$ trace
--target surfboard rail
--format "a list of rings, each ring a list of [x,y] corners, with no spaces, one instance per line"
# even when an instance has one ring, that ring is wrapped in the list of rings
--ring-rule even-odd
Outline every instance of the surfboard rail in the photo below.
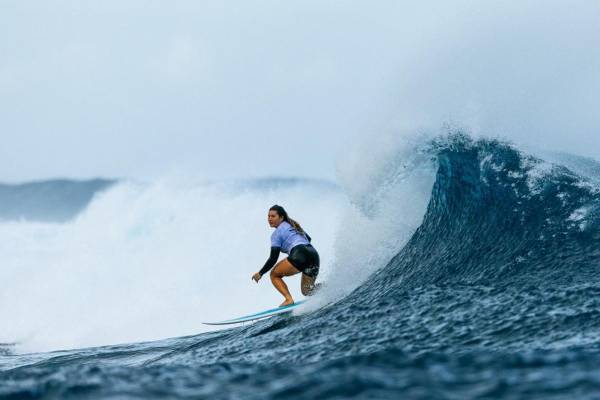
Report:
[[[290,305],[281,307],[274,308],[252,314],[247,315],[227,320],[215,322],[202,322],[203,324],[208,325],[228,325],[255,321],[271,317],[277,315],[290,312],[295,309],[299,306],[306,302],[306,300],[302,300]]]

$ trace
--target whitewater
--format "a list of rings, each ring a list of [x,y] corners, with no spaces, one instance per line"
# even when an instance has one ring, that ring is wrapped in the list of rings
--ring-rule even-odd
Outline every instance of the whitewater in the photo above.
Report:
[[[153,182],[107,182],[100,186],[81,185],[69,191],[88,195],[90,203],[83,211],[73,207],[71,220],[63,221],[68,214],[63,205],[57,205],[59,212],[47,208],[44,220],[53,218],[59,222],[38,222],[37,206],[20,215],[13,213],[0,224],[0,249],[7,263],[0,273],[0,279],[11,284],[3,290],[0,316],[7,326],[0,334],[0,343],[12,343],[17,351],[42,351],[149,340],[192,334],[207,330],[200,322],[238,315],[279,304],[279,296],[265,279],[258,287],[249,277],[261,267],[268,255],[270,230],[266,221],[267,210],[273,203],[285,204],[316,239],[320,253],[325,262],[321,278],[326,281],[335,269],[336,262],[343,265],[339,279],[330,283],[331,290],[348,291],[367,277],[374,267],[364,267],[360,256],[389,258],[406,236],[406,231],[416,228],[422,212],[397,214],[395,220],[366,218],[353,209],[340,187],[328,181],[292,178],[271,178],[210,182],[179,175],[165,177]],[[45,182],[39,193],[32,189],[34,197],[45,198],[53,190],[57,198],[64,190],[64,182]],[[3,203],[5,210],[23,202],[22,187],[12,188],[22,197],[12,196]],[[300,299],[299,278],[293,277],[290,286],[295,297]],[[400,228],[391,227],[394,222],[403,223]],[[421,204],[425,204],[427,194],[422,194]],[[378,248],[378,252],[368,252],[368,248]]]
[[[600,163],[579,156],[538,151],[502,140],[476,137],[461,129],[452,129],[440,135],[416,135],[371,157],[366,151],[339,168],[338,183],[287,177],[214,182],[173,175],[153,182],[120,181],[94,191],[87,206],[65,221],[35,221],[25,215],[0,222],[0,249],[4,258],[0,278],[4,282],[0,304],[1,332],[0,395],[9,398],[283,398],[476,398],[596,398],[600,393],[600,376],[593,367],[600,361],[598,258],[600,194]],[[320,279],[328,284],[305,311],[232,328],[215,330],[202,325],[201,320],[217,320],[267,308],[281,301],[268,282],[254,283],[249,279],[268,257],[267,209],[275,203],[284,205],[311,235],[322,259]],[[300,300],[298,278],[287,279],[293,295]]]
[[[226,315],[235,315],[275,304],[279,297],[269,288],[250,284],[250,276],[259,269],[268,255],[270,230],[266,222],[266,211],[276,201],[284,203],[302,217],[305,225],[313,227],[324,257],[331,260],[333,229],[344,200],[336,186],[327,182],[286,179],[272,179],[222,183],[194,182],[191,178],[167,177],[152,183],[122,182],[96,194],[86,210],[67,223],[42,223],[23,220],[0,223],[1,251],[6,261],[0,279],[12,284],[4,290],[0,316],[6,324],[1,334],[0,342],[13,343],[22,351],[42,351],[156,339],[197,333],[204,330],[200,321],[221,318]],[[299,283],[291,286],[298,297]],[[322,216],[329,218],[331,223],[320,223]]]

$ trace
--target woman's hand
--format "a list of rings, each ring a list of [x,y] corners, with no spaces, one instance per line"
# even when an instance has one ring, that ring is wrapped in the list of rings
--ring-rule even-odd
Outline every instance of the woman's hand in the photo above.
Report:
[[[256,273],[252,276],[252,279],[258,283],[259,280],[261,279],[262,275],[258,272]]]

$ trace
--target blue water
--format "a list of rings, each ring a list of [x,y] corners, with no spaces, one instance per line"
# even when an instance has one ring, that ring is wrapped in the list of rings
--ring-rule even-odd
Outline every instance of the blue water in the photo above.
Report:
[[[12,354],[7,343],[0,358],[0,398],[146,398],[341,399],[352,398],[461,399],[573,399],[600,398],[600,229],[600,195],[593,161],[566,156],[563,163],[550,164],[499,140],[475,140],[456,132],[419,148],[436,165],[437,174],[423,222],[406,245],[366,282],[340,301],[307,314],[278,316],[246,326],[163,341],[34,354]]]

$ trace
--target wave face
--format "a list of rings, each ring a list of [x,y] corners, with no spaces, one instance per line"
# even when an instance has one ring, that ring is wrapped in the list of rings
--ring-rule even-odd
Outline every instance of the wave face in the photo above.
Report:
[[[575,174],[563,166],[549,164],[521,153],[508,144],[486,140],[474,142],[467,136],[457,135],[441,146],[436,156],[439,166],[428,209],[422,224],[403,251],[398,254],[386,269],[386,279],[378,284],[412,286],[427,284],[472,284],[492,285],[497,288],[520,286],[557,287],[562,285],[583,284],[595,280],[598,276],[597,264],[599,229],[600,193],[591,180]]]
[[[23,220],[43,222],[64,222],[73,218],[87,206],[96,194],[108,188],[117,182],[113,180],[97,179],[84,181],[63,180],[52,180],[12,185],[6,184],[0,184],[0,221],[6,221]]]
[[[402,247],[378,266],[364,265],[366,269],[375,267],[369,278],[343,297],[333,290],[337,274],[344,274],[343,265],[334,265],[327,287],[314,299],[311,311],[296,315],[276,317],[242,327],[153,342],[46,353],[4,355],[0,357],[0,394],[33,397],[51,393],[66,397],[132,397],[289,398],[477,398],[594,398],[600,390],[600,375],[595,368],[600,361],[600,303],[598,229],[599,193],[595,177],[526,154],[510,144],[495,140],[475,140],[459,132],[418,145],[419,162],[436,166],[435,178],[422,220]],[[375,201],[363,198],[372,219]],[[386,197],[391,202],[379,210],[392,210],[395,199]]]

